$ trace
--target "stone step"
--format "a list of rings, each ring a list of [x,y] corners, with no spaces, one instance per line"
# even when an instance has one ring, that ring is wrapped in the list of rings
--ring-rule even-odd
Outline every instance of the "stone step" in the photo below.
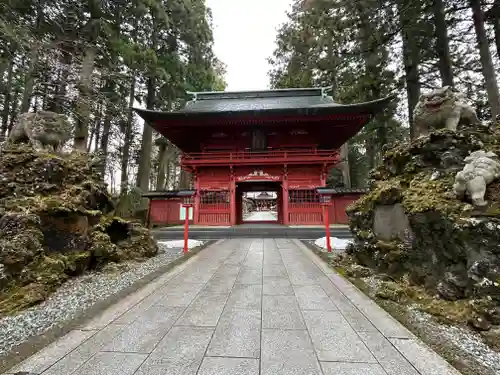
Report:
[[[325,236],[325,228],[301,228],[279,227],[258,228],[246,227],[214,228],[198,228],[190,228],[189,233],[189,238],[194,239],[202,239],[206,240],[211,239],[236,238],[288,238],[311,239],[316,239]],[[154,238],[161,239],[182,239],[184,235],[184,228],[179,227],[165,229],[153,230]],[[331,236],[346,239],[352,238],[352,234],[348,228],[331,228]]]

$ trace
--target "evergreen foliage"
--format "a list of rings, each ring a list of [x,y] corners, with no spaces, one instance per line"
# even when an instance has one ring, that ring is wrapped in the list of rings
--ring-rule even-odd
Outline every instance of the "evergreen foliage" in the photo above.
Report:
[[[141,128],[131,110],[130,106],[146,106],[151,109],[168,110],[177,108],[185,98],[185,91],[224,89],[224,65],[214,56],[211,15],[203,0],[74,0],[7,0],[0,4],[0,141],[6,137],[20,113],[33,110],[45,109],[67,114],[75,127],[74,147],[84,151],[102,151],[106,156],[106,163],[103,167],[114,191],[118,190],[122,181],[124,187],[132,183],[144,187],[144,182],[158,171],[152,170],[158,162],[149,160],[156,157],[153,142],[156,137],[148,126],[141,137]],[[177,169],[176,153],[169,152],[171,169]]]
[[[499,113],[498,85],[495,73],[499,69],[500,33],[500,2],[491,0],[295,0],[285,23],[280,27],[276,40],[276,48],[270,60],[272,68],[269,74],[272,87],[279,88],[289,87],[332,86],[334,99],[342,103],[352,103],[372,100],[395,93],[399,99],[367,126],[349,143],[349,162],[353,185],[363,186],[369,170],[381,163],[383,151],[413,135],[411,114],[422,91],[443,85],[452,85],[464,93],[477,110],[481,119],[488,119]],[[330,182],[335,185],[335,178],[331,175]]]

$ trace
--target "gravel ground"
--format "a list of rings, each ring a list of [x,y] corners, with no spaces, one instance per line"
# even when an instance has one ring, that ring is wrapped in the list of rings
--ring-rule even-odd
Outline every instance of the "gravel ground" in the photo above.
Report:
[[[447,346],[453,346],[466,355],[472,358],[487,369],[493,374],[500,375],[500,353],[486,345],[479,334],[469,329],[463,327],[443,325],[436,322],[429,314],[422,312],[411,306],[407,308],[411,316],[410,323],[417,325],[424,330],[426,334],[434,338],[439,338],[439,342],[446,342]],[[376,290],[380,282],[372,277],[368,277],[361,280],[372,290]],[[320,250],[326,251],[324,248]]]
[[[472,357],[478,362],[495,374],[500,374],[500,354],[489,347],[484,343],[480,335],[468,329],[456,326],[444,325],[437,323],[429,314],[419,311],[414,308],[408,308],[413,321],[420,325],[425,325],[425,329],[427,333],[440,338],[440,341],[446,342],[454,346],[463,352]]]
[[[407,310],[410,315],[410,324],[417,326],[425,332],[425,335],[432,339],[446,344],[447,347],[453,347],[465,355],[472,358],[491,372],[496,375],[500,375],[500,354],[485,344],[479,334],[467,328],[457,326],[440,324],[429,314],[418,310],[413,306],[409,306]],[[361,279],[372,289],[376,289],[379,284],[378,280],[371,277]]]
[[[76,318],[98,301],[106,298],[126,288],[147,275],[167,265],[182,256],[182,249],[176,248],[169,249],[159,243],[160,252],[157,256],[140,263],[136,262],[127,262],[125,269],[121,272],[96,272],[72,279],[64,284],[45,301],[40,304],[25,310],[14,316],[5,317],[0,319],[0,356],[8,354],[11,349],[32,337],[42,334],[51,328],[59,324]]]

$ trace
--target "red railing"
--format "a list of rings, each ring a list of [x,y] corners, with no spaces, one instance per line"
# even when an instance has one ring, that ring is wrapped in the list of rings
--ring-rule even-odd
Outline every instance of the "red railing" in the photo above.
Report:
[[[183,154],[182,163],[186,165],[197,164],[214,164],[225,163],[240,164],[252,162],[262,163],[284,161],[288,163],[293,162],[312,162],[317,161],[321,162],[338,160],[339,152],[336,150],[327,150],[307,149],[305,150],[289,150],[285,151],[281,150],[257,151],[233,151],[229,152],[219,151],[206,152]]]

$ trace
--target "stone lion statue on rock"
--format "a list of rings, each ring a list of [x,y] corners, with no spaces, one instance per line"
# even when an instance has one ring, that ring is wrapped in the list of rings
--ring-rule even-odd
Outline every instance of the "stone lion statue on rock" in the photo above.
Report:
[[[415,131],[417,137],[428,135],[434,129],[438,129],[445,128],[451,130],[456,131],[459,125],[464,125],[473,126],[482,125],[478,118],[475,110],[465,102],[465,98],[460,94],[456,92],[449,86],[446,86],[421,95],[413,113]]]
[[[481,150],[472,153],[464,159],[467,164],[462,171],[458,172],[455,178],[455,182],[453,186],[453,192],[462,200],[465,194],[469,195],[473,204],[477,207],[485,206],[487,203],[484,198],[485,196],[487,185],[496,179],[500,177],[500,163],[497,156],[494,152],[488,152]]]
[[[34,148],[39,151],[47,148],[47,146],[51,146],[53,150],[57,152],[61,150],[65,143],[70,139],[71,133],[71,126],[65,115],[49,111],[40,111],[36,112],[28,112],[20,115],[9,136],[9,142],[17,143],[30,141]]]

